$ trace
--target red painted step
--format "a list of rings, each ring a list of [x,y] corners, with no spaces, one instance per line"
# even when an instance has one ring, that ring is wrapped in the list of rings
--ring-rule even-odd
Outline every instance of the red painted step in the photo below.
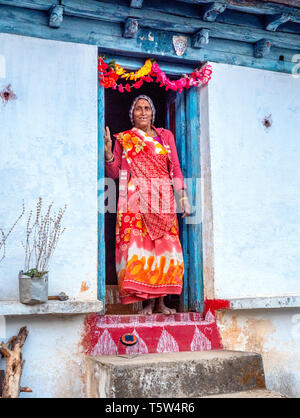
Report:
[[[140,354],[187,351],[200,351],[222,349],[221,342],[215,318],[211,311],[208,311],[204,320],[200,313],[188,312],[190,313],[177,313],[173,315],[154,314],[150,315],[103,315],[93,314],[88,317],[85,322],[85,329],[82,344],[84,353],[92,356],[105,355]],[[134,333],[138,339],[138,343],[133,346],[124,346],[120,341],[121,336],[127,333]]]

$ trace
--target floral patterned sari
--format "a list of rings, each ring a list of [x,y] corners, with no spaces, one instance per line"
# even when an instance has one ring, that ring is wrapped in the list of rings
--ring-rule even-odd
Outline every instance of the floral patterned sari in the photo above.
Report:
[[[137,128],[114,135],[122,146],[124,155],[128,162],[131,176],[127,184],[127,172],[120,172],[120,193],[118,205],[116,231],[116,268],[121,302],[125,304],[132,303],[169,294],[180,294],[182,290],[182,284],[184,269],[182,249],[180,243],[175,199],[169,173],[169,159],[167,149],[156,140]]]

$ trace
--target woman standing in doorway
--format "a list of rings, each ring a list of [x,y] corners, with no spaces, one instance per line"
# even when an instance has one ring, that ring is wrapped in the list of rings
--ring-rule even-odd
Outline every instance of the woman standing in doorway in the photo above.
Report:
[[[105,132],[105,165],[107,174],[114,179],[120,178],[119,188],[120,190],[117,213],[116,234],[116,268],[121,302],[125,304],[148,300],[147,304],[140,313],[151,314],[155,311],[167,314],[175,313],[174,309],[167,308],[163,298],[168,294],[181,294],[184,269],[183,255],[179,237],[179,232],[173,188],[178,193],[183,218],[190,214],[191,210],[178,158],[174,137],[169,130],[154,127],[155,109],[152,101],[148,96],[140,95],[133,101],[129,113],[133,128],[115,135],[116,141],[113,153],[110,131],[107,126]]]

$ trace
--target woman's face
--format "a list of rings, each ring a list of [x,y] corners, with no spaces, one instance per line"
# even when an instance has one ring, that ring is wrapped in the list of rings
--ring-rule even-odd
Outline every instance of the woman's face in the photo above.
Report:
[[[143,129],[148,128],[151,126],[152,116],[152,110],[150,104],[147,100],[143,99],[139,99],[135,105],[133,113],[133,118],[135,127],[138,128]]]

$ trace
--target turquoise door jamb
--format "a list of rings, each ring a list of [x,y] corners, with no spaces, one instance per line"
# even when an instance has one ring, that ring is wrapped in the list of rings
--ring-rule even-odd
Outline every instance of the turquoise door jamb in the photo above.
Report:
[[[181,297],[181,310],[188,311],[204,312],[203,267],[202,244],[202,214],[201,191],[200,139],[200,99],[199,91],[194,88],[172,96],[169,105],[172,101],[175,103],[176,123],[176,142],[177,150],[183,175],[186,180],[187,189],[191,204],[194,209],[194,213],[191,217],[181,220],[181,214],[179,214],[179,222],[181,225],[181,231],[180,238],[182,246],[184,258],[184,276],[183,289]],[[169,128],[170,118],[167,116],[167,122]]]
[[[186,153],[186,126],[187,120],[186,115],[185,92],[177,93],[175,99],[175,107],[176,135],[176,142],[178,155],[180,160],[180,164],[182,172],[184,178],[188,178],[187,161],[188,157]],[[181,310],[184,310],[185,312],[189,311],[189,239],[188,235],[187,230],[186,220],[181,219],[182,214],[180,212],[178,218],[181,227],[180,230],[180,238],[183,252],[184,262],[184,273],[183,288],[181,296]]]
[[[198,88],[192,88],[186,91],[186,165],[187,177],[189,181],[187,186],[191,204],[194,209],[194,213],[191,218],[186,218],[185,225],[188,243],[189,262],[188,269],[189,293],[189,311],[204,312],[204,297],[203,274],[203,256],[202,233],[202,206],[201,197],[202,191],[200,153],[201,153],[200,144],[200,96]]]
[[[104,188],[105,171],[104,150],[104,146],[105,114],[104,116],[105,108],[105,104],[104,89],[98,81],[98,151],[97,186],[98,217],[98,254],[97,273],[98,277],[97,286],[97,299],[103,302],[103,310],[98,313],[105,314],[105,237],[105,224],[104,201],[105,197]]]

